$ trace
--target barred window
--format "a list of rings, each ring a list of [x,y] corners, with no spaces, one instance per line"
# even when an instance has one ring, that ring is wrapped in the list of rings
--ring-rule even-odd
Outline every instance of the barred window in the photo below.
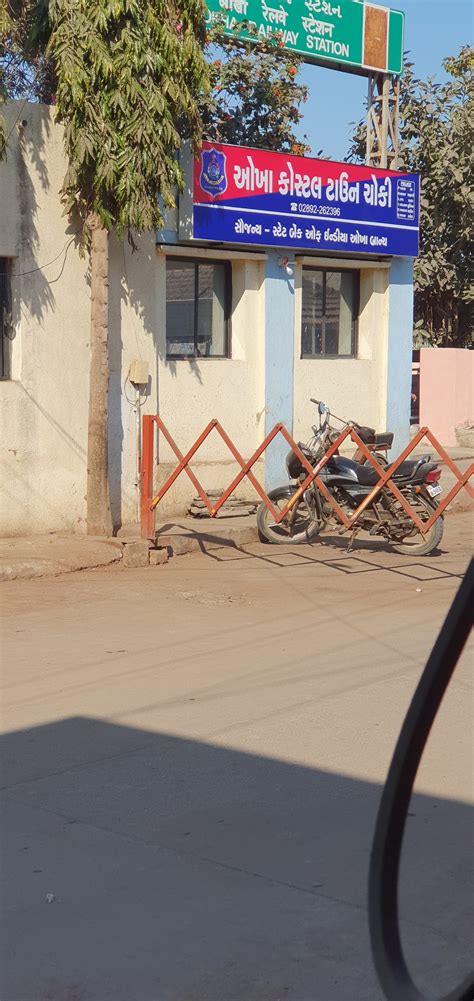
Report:
[[[197,260],[186,258],[167,258],[166,267],[166,341],[168,358],[229,357],[229,333],[231,302],[231,263],[224,261]]]
[[[11,379],[11,340],[12,334],[11,305],[11,262],[9,258],[0,258],[0,333],[1,337],[0,344],[0,379]]]
[[[359,299],[359,272],[355,270],[337,270],[303,268],[302,297],[301,358],[337,357],[356,357],[356,348],[357,315]]]

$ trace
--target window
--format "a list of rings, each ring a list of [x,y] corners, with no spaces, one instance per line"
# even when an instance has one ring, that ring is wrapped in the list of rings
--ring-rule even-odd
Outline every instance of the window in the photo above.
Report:
[[[302,301],[301,358],[333,357],[354,357],[356,353],[356,324],[359,294],[359,272],[350,270],[333,271],[325,269],[317,269],[303,268]]]
[[[1,337],[0,348],[0,379],[7,379],[11,378],[11,341],[12,333],[11,308],[10,260],[7,258],[0,258],[0,333]]]
[[[166,264],[166,341],[168,358],[228,357],[231,295],[231,262],[211,261],[206,259],[194,260],[187,258],[168,258]]]

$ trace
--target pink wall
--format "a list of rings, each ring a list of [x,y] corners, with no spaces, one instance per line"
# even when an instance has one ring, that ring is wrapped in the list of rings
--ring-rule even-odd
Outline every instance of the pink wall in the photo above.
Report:
[[[474,350],[442,348],[425,348],[420,350],[420,426],[428,426],[443,446],[456,446],[455,426],[467,420],[474,421],[473,391],[474,385]]]

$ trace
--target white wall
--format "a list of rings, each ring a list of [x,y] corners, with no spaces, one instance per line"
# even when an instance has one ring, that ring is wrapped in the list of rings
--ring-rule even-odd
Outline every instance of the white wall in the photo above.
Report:
[[[61,530],[85,530],[86,463],[89,368],[89,291],[87,258],[81,258],[74,236],[74,226],[64,218],[59,192],[65,171],[61,128],[54,123],[54,109],[17,103],[6,108],[11,136],[7,160],[0,165],[0,256],[12,256],[13,280],[15,337],[12,343],[12,380],[0,382],[0,535]],[[130,248],[111,239],[110,256],[110,413],[110,467],[112,504],[115,520],[131,521],[137,513],[135,416],[122,391],[130,360],[142,357],[150,362],[151,382],[145,410],[156,412],[157,385],[155,339],[155,234],[139,240],[139,252],[132,255]]]
[[[135,522],[138,516],[139,488],[137,458],[136,392],[128,380],[131,363],[135,360],[147,362],[149,371],[149,384],[140,396],[142,414],[156,413],[158,405],[158,361],[156,327],[156,255],[154,233],[139,237],[135,236],[137,250],[133,253],[126,240],[121,242],[112,237],[110,243],[109,332],[109,356],[110,372],[109,395],[109,463],[110,489],[113,520],[116,526]]]
[[[295,272],[294,388],[294,436],[296,440],[306,440],[310,437],[312,424],[318,424],[317,411],[309,397],[323,400],[333,413],[344,419],[352,419],[381,431],[386,429],[387,359],[388,327],[388,268],[363,268],[360,272],[360,312],[358,328],[358,357],[353,359],[301,359],[301,348],[302,264],[297,262]],[[312,263],[317,267],[317,259]]]
[[[186,452],[211,419],[218,418],[244,459],[248,458],[264,438],[265,387],[264,382],[264,290],[262,261],[232,260],[232,359],[204,358],[194,361],[166,359],[166,258],[163,252],[157,254],[156,276],[157,298],[157,336],[159,359],[159,413],[182,452]],[[227,488],[238,471],[238,466],[220,437],[214,430],[193,459],[193,470],[205,489]],[[186,474],[181,474],[157,510],[157,519],[171,512],[183,510],[197,493]],[[157,484],[162,484],[177,463],[165,438],[160,434]],[[256,497],[253,489],[245,479],[235,492],[242,497]],[[261,462],[254,470],[255,475],[262,476]]]
[[[243,456],[247,460],[264,439],[266,408],[272,410],[271,422],[282,418],[275,411],[274,400],[282,400],[290,416],[294,413],[294,437],[306,440],[315,416],[309,397],[322,398],[340,417],[353,418],[381,430],[386,429],[389,344],[389,268],[372,265],[361,272],[361,306],[358,359],[304,360],[300,358],[301,262],[295,264],[295,287],[285,279],[276,254],[268,255],[266,294],[265,255],[233,254],[232,359],[203,358],[193,362],[166,359],[166,257],[151,234],[138,240],[138,251],[133,254],[127,243],[110,239],[110,333],[109,456],[112,512],[115,526],[137,520],[138,507],[136,418],[132,388],[126,379],[132,360],[148,361],[150,377],[141,412],[160,413],[182,452],[186,451],[211,419],[218,418]],[[11,139],[7,162],[0,164],[0,256],[12,257],[14,278],[12,380],[0,382],[0,535],[85,529],[87,428],[89,383],[89,320],[90,298],[87,257],[81,259],[73,224],[64,217],[59,192],[66,168],[62,144],[62,129],[54,123],[54,109],[19,103],[7,106]],[[239,468],[214,431],[192,465],[207,490],[227,487]],[[197,491],[183,473],[158,509],[158,520],[184,511]],[[160,435],[156,483],[162,483],[177,461]],[[283,342],[291,344],[290,317],[294,302],[294,378],[289,358],[280,351]],[[265,345],[280,359],[281,369],[272,361],[265,383]],[[239,496],[256,496],[245,480],[238,489]],[[398,327],[393,320],[392,355],[397,352]],[[398,281],[408,303],[409,285],[402,275]],[[254,471],[263,481],[263,458]],[[174,246],[168,253],[193,252]],[[213,252],[195,251],[205,257]]]
[[[12,381],[0,382],[0,436],[2,441],[0,480],[0,521],[2,534],[44,531],[55,528],[79,528],[83,524],[86,465],[85,440],[87,416],[87,322],[89,306],[85,263],[79,256],[72,235],[73,229],[65,224],[58,195],[64,172],[61,131],[54,126],[50,108],[16,104],[5,109],[11,135],[7,161],[0,165],[0,203],[2,207],[0,255],[15,255],[12,265],[13,281],[15,308],[15,337],[12,343]],[[42,270],[33,270],[58,258]],[[72,242],[66,255],[65,249],[72,236]],[[19,123],[14,124],[20,110]]]
[[[11,137],[7,161],[0,165],[0,256],[13,257],[13,280],[15,336],[12,346],[12,380],[0,382],[0,535],[61,530],[85,531],[86,512],[86,467],[89,370],[89,307],[88,259],[80,256],[72,224],[64,217],[59,193],[65,170],[61,128],[54,121],[54,108],[16,103],[6,107]],[[154,233],[137,240],[138,252],[132,253],[128,243],[110,239],[109,308],[110,327],[109,458],[112,512],[115,526],[136,521],[138,509],[136,420],[134,392],[126,377],[133,359],[148,361],[150,377],[141,413],[161,413],[180,449],[186,450],[211,418],[218,416],[245,459],[264,437],[264,294],[262,261],[234,260],[233,265],[232,359],[202,359],[194,363],[166,360],[165,319],[165,256],[156,251]],[[227,486],[239,468],[215,433],[197,458],[196,472],[207,490]],[[158,518],[177,511],[182,513],[197,491],[183,474],[159,509]],[[160,483],[176,464],[168,447],[160,443]],[[237,492],[242,496],[255,496],[245,481]]]

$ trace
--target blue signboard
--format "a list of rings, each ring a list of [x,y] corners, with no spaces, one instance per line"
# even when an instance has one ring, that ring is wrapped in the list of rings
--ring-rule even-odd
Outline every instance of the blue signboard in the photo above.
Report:
[[[418,252],[419,180],[416,175],[265,151],[205,142],[194,166],[192,238],[199,240],[303,250],[333,251],[354,254],[371,254],[415,257]]]

